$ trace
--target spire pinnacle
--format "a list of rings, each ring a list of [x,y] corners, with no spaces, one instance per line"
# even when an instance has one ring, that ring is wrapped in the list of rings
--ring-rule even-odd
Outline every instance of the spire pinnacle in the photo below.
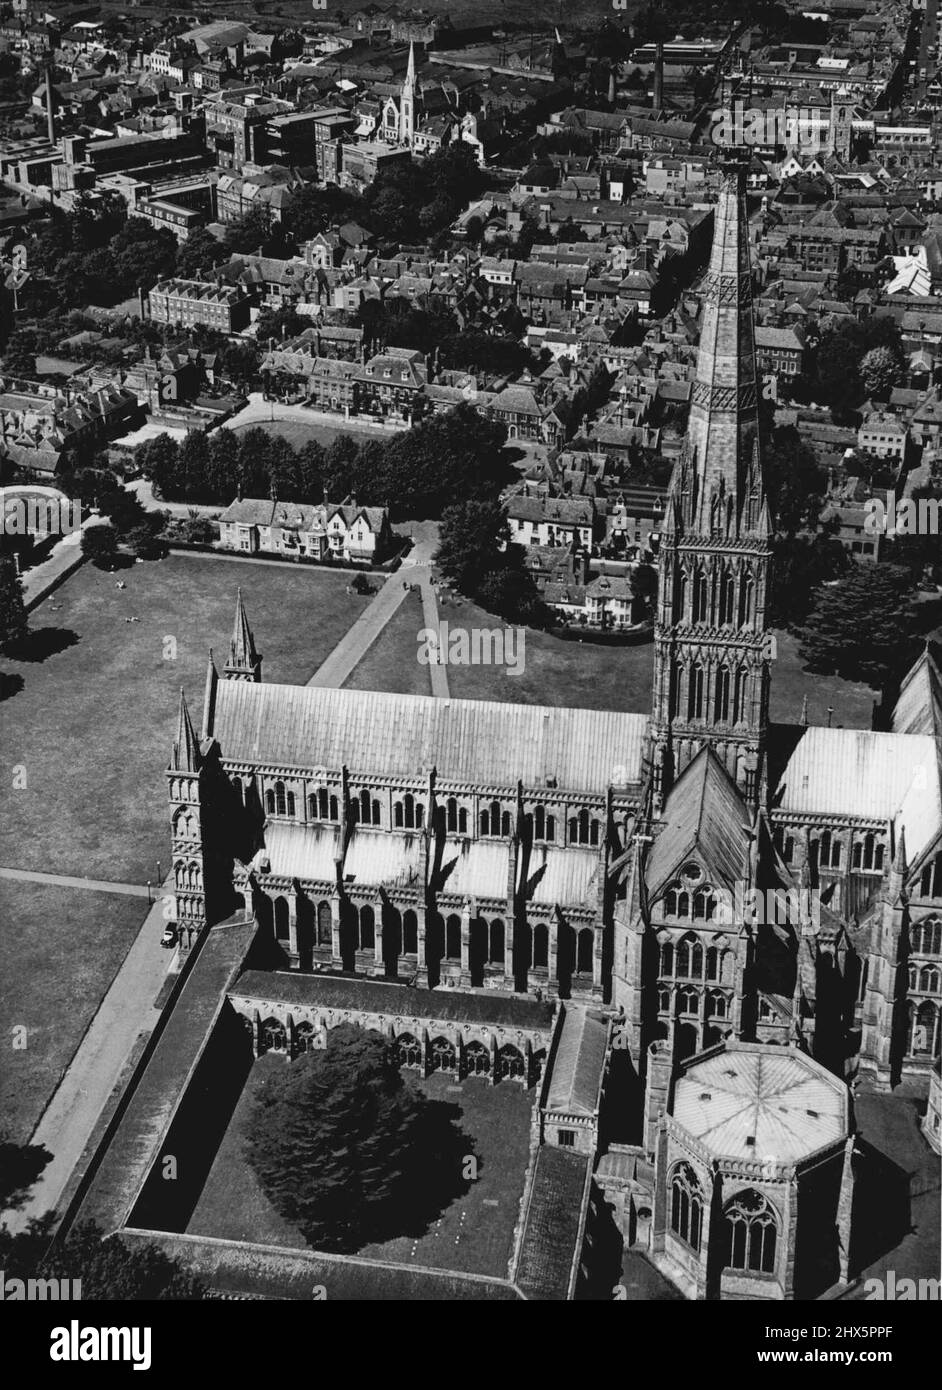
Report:
[[[173,763],[175,770],[194,772],[199,771],[200,759],[199,745],[186,702],[183,688],[181,686],[178,719],[178,729],[173,751]]]
[[[230,641],[228,658],[223,672],[227,678],[261,682],[261,657],[256,648],[245,610],[240,586],[237,593],[237,602],[232,636]]]

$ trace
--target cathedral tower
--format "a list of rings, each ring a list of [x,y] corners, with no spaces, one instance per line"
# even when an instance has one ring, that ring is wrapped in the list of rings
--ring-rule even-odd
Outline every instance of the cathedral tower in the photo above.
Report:
[[[745,204],[745,161],[734,155],[724,163],[709,270],[705,276],[699,354],[685,445],[674,470],[666,508],[659,557],[659,588],[652,715],[647,751],[655,815],[659,813],[671,785],[704,745],[710,745],[752,810],[762,801],[772,645],[767,628],[772,529],[761,468],[751,275]]]
[[[252,633],[248,623],[240,587],[238,591],[236,610],[232,636],[230,641],[228,657],[224,669],[224,676],[228,679],[251,681],[257,683],[261,682],[261,656],[256,650]]]

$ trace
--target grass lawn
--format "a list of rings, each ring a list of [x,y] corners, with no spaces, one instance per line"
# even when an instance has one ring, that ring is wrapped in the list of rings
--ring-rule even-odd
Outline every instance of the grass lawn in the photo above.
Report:
[[[142,883],[155,875],[155,859],[167,863],[168,821],[164,773],[175,733],[179,687],[184,685],[197,728],[201,719],[207,648],[213,646],[220,669],[226,659],[237,587],[241,585],[267,680],[304,684],[362,611],[367,599],[345,593],[350,577],[312,569],[179,555],[109,575],[86,564],[31,615],[34,661],[2,661],[8,680],[23,683],[1,706],[6,763],[24,767],[27,787],[15,791],[8,776],[0,793],[0,865]],[[164,658],[168,637],[176,642],[175,660]]]
[[[447,673],[451,693],[456,697],[514,703],[644,712],[650,709],[654,658],[654,643],[617,647],[560,638],[527,628],[524,674],[510,676],[506,667],[481,665],[449,666]],[[798,723],[804,695],[808,695],[810,723],[827,724],[827,705],[833,708],[832,724],[870,729],[874,693],[869,687],[804,671],[794,636],[778,631],[775,659],[772,668],[771,717],[775,722]],[[500,621],[469,601],[458,601],[439,592],[440,620],[466,628],[500,626]]]
[[[0,935],[0,1034],[5,1040],[4,1059],[0,1071],[0,1126],[17,1142],[26,1142],[141,926],[148,909],[146,899],[18,881],[0,880],[0,920],[5,928]],[[28,1030],[26,1050],[11,1050],[11,1028],[24,1024]]]
[[[337,438],[344,434],[362,439],[366,437],[383,440],[393,437],[390,432],[364,428],[354,420],[331,425],[313,419],[309,422],[295,417],[278,420],[256,420],[243,425],[233,424],[230,431],[238,437],[246,430],[257,428],[286,439],[297,450],[314,439],[326,448]]]
[[[479,1163],[479,1176],[465,1195],[456,1199],[421,1238],[406,1237],[364,1247],[358,1254],[360,1258],[506,1277],[528,1162],[529,1126],[534,1095],[511,1083],[493,1088],[476,1078],[458,1085],[453,1078],[438,1073],[424,1081],[408,1071],[406,1083],[420,1086],[429,1096],[460,1108],[457,1124],[471,1138]],[[306,1249],[303,1236],[274,1210],[241,1155],[241,1140],[251,1094],[269,1068],[287,1065],[281,1057],[263,1057],[253,1067],[186,1233]]]
[[[429,669],[417,660],[417,634],[424,626],[421,597],[413,591],[404,601],[345,683],[345,688],[407,694],[428,695],[432,694]]]

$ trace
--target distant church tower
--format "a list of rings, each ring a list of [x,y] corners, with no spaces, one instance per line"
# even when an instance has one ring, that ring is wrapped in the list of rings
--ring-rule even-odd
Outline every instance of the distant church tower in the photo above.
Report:
[[[242,680],[257,683],[261,682],[261,655],[256,651],[254,639],[247,619],[240,586],[238,590],[236,610],[232,636],[230,641],[228,658],[224,667],[224,676],[228,679]]]
[[[659,604],[656,625],[653,705],[647,752],[656,815],[671,786],[704,744],[710,744],[753,811],[763,798],[772,639],[767,632],[772,529],[761,468],[751,275],[744,192],[746,163],[740,155],[727,160],[717,207],[711,261],[705,278],[699,356],[684,449],[674,468],[659,552]]]
[[[410,42],[408,66],[402,89],[400,103],[400,142],[412,146],[414,137],[415,121],[416,79],[415,66],[414,43]]]

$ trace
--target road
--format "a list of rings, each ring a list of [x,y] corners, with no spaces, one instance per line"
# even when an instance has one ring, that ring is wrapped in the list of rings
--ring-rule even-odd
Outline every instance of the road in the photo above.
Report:
[[[86,878],[0,867],[0,878],[23,881],[29,881],[52,885],[125,895],[146,897],[150,900],[154,890],[150,886],[144,885]]]

